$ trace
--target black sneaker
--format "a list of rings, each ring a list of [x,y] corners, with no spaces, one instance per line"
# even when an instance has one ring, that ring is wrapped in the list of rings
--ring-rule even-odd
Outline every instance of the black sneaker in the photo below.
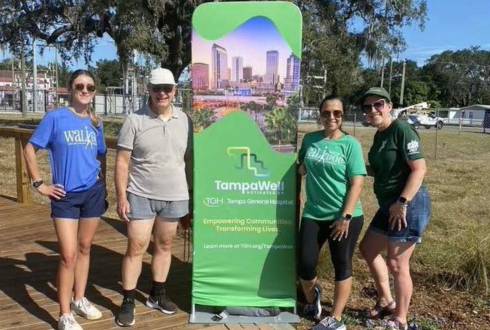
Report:
[[[322,292],[321,288],[317,283],[314,288],[315,294],[315,298],[313,304],[315,308],[314,313],[314,318],[318,320],[322,319],[321,318],[322,310],[321,302],[322,296]]]
[[[315,297],[313,302],[312,303],[308,303],[304,305],[303,312],[304,317],[312,319],[319,321],[321,318],[322,310],[321,301],[322,293],[321,289],[319,285],[315,285],[314,288]]]
[[[149,296],[149,297],[146,302],[146,306],[155,309],[159,310],[164,313],[169,315],[175,313],[179,310],[177,305],[170,300],[165,294],[163,294],[155,297]]]
[[[135,306],[134,299],[130,298],[124,298],[118,315],[116,317],[116,322],[119,326],[123,327],[127,327],[132,326],[135,324],[135,320],[134,316]]]

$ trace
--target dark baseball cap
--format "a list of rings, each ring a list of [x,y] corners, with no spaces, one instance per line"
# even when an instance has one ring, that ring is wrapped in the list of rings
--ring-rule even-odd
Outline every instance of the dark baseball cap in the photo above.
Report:
[[[381,87],[373,87],[368,90],[368,91],[364,93],[361,99],[361,103],[363,103],[366,97],[373,95],[379,96],[391,103],[391,99],[388,92],[385,89]]]

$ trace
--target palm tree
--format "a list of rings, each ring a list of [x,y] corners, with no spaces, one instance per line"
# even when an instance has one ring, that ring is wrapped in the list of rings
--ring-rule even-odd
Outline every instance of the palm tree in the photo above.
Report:
[[[254,114],[254,120],[257,121],[257,115],[261,112],[262,108],[263,107],[254,101],[251,101],[247,103],[241,105],[241,110],[245,111],[249,110],[253,112]]]
[[[191,113],[191,118],[193,122],[194,126],[194,130],[197,132],[204,130],[206,128],[216,121],[216,118],[214,110],[206,107],[199,110],[193,110]]]
[[[275,134],[278,140],[279,144],[279,151],[281,151],[282,140],[283,140],[285,134],[287,134],[289,141],[290,137],[290,133],[293,128],[294,130],[295,120],[288,112],[285,108],[276,108],[268,113],[265,118],[265,123],[267,128]]]

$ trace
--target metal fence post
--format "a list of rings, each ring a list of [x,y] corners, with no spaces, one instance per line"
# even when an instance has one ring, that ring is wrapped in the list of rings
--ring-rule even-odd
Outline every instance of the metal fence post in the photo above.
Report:
[[[44,112],[47,112],[48,108],[48,104],[49,92],[50,91],[46,90],[44,92]]]
[[[104,114],[106,117],[108,113],[107,108],[107,93],[105,90],[104,95]]]
[[[357,115],[354,111],[354,132],[353,134],[355,138],[356,135],[356,123]]]
[[[438,138],[438,133],[439,129],[437,127],[437,123],[435,129],[436,130],[435,135],[435,139],[434,156],[434,160],[437,160],[437,154]],[[436,118],[439,118],[439,109],[436,109]]]

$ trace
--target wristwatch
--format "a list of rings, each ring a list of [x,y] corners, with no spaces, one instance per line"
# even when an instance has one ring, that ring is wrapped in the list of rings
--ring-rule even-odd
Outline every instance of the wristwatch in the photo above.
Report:
[[[398,204],[406,206],[408,205],[408,201],[405,197],[401,196],[400,196],[397,202]]]
[[[346,215],[342,217],[342,220],[349,221],[353,220],[352,219],[352,215],[350,214],[344,214]]]
[[[45,182],[41,179],[37,180],[32,182],[32,186],[37,189],[40,186]]]

